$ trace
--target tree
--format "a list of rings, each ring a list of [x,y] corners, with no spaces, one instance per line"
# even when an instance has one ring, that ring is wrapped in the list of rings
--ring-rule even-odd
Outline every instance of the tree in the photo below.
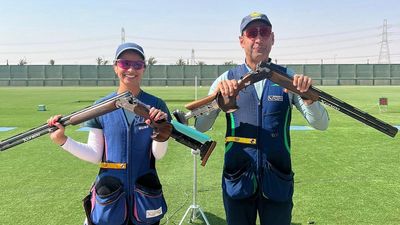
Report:
[[[157,60],[155,60],[155,57],[149,57],[148,61],[147,59],[147,64],[150,65],[155,65],[157,62]]]
[[[232,59],[231,61],[227,61],[222,64],[224,65],[238,65],[234,63]]]
[[[27,63],[27,61],[25,57],[21,59],[20,58],[18,65],[23,66],[21,65],[26,65]]]
[[[97,57],[99,58],[96,58],[97,65],[107,65],[109,61],[107,60],[105,60],[101,57]]]
[[[176,63],[176,65],[186,65],[186,63],[184,59],[180,58],[179,59]]]
[[[50,59],[49,63],[50,65],[54,65],[55,64],[55,60],[54,59]]]

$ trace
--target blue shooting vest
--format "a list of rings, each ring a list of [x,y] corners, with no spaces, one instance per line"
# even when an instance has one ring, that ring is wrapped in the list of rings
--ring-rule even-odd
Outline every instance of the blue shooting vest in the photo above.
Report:
[[[293,194],[293,174],[291,169],[290,148],[290,139],[289,130],[291,119],[291,106],[289,100],[288,94],[283,91],[283,88],[275,84],[269,80],[266,80],[261,99],[259,101],[254,85],[251,85],[241,90],[238,95],[237,102],[239,109],[232,113],[226,113],[227,124],[226,137],[231,137],[255,139],[257,143],[243,143],[227,140],[226,144],[222,187],[229,197],[236,199],[243,199],[248,198],[258,193],[265,197],[274,201],[284,202],[290,200]],[[245,65],[243,64],[228,71],[228,79],[240,80],[248,71]],[[286,68],[280,67],[285,72]]]
[[[101,180],[116,180],[107,190],[113,187],[117,182],[121,186],[112,193],[100,197],[96,190],[92,190],[92,209],[91,218],[95,224],[114,224],[118,225],[125,224],[128,220],[128,216],[136,224],[152,224],[160,220],[167,211],[167,207],[162,192],[161,186],[155,168],[155,159],[152,153],[152,141],[151,136],[154,130],[146,124],[143,117],[136,115],[130,125],[128,123],[123,109],[118,109],[95,119],[102,126],[105,142],[105,147],[103,155],[103,162],[108,163],[118,163],[127,165],[125,169],[121,169],[101,168],[95,183],[100,183]],[[137,98],[143,103],[169,113],[164,101],[142,91]],[[113,97],[117,94],[113,93],[102,100]],[[109,186],[111,182],[102,182]]]

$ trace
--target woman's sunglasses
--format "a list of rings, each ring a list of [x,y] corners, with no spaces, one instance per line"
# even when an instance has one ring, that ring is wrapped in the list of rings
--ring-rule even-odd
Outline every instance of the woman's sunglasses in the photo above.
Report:
[[[145,68],[146,65],[145,62],[140,60],[136,61],[129,60],[123,59],[117,59],[116,62],[117,66],[121,68],[122,69],[127,70],[131,68],[131,67],[136,70],[140,70],[144,68]]]

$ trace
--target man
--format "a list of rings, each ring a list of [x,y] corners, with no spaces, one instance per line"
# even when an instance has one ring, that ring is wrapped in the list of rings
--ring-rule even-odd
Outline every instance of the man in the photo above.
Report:
[[[56,125],[59,129],[50,134],[51,139],[65,150],[83,160],[95,163],[100,163],[100,170],[89,196],[85,198],[85,209],[87,216],[86,224],[106,225],[111,224],[145,224],[158,225],[161,219],[165,215],[167,208],[162,192],[155,165],[155,160],[163,157],[167,150],[168,143],[152,140],[153,130],[150,126],[150,119],[147,120],[125,109],[119,109],[88,121],[85,126],[90,127],[89,135],[87,144],[78,142],[65,135],[65,129],[58,121],[60,115],[52,117],[47,121],[50,126]],[[102,101],[129,90],[139,101],[151,107],[148,115],[153,121],[170,120],[169,110],[163,100],[143,91],[140,84],[146,67],[144,51],[137,43],[124,43],[117,47],[114,63],[114,70],[119,80],[119,85],[117,90],[97,102]]]
[[[329,119],[326,110],[317,102],[310,100],[304,100],[298,95],[291,93],[268,80],[263,80],[240,91],[237,100],[239,109],[232,113],[227,113],[226,143],[222,184],[224,206],[228,225],[256,225],[257,212],[259,214],[261,225],[290,225],[291,221],[293,186],[293,174],[291,166],[289,125],[290,127],[292,104],[300,111],[311,126],[319,130],[327,129]],[[220,92],[224,96],[232,96],[237,86],[237,81],[247,73],[255,70],[258,63],[262,61],[270,60],[269,54],[274,43],[274,35],[270,21],[266,15],[259,13],[253,13],[243,18],[241,24],[239,42],[245,53],[245,63],[234,68],[224,73],[212,84],[209,93]],[[197,119],[195,125],[197,129],[204,132],[210,128],[218,115],[218,111]],[[293,83],[301,93],[307,91],[311,84],[311,77],[294,74]],[[286,68],[280,68],[288,73]]]

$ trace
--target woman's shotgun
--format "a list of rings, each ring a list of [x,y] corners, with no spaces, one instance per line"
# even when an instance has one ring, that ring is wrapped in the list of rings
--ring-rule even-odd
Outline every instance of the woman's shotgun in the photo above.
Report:
[[[174,121],[170,122],[166,121],[151,121],[150,125],[153,129],[153,139],[161,142],[166,141],[170,136],[178,142],[194,150],[200,150],[201,165],[204,166],[216,145],[216,142],[212,140],[206,135],[194,129]],[[97,103],[93,105],[60,118],[58,122],[65,126],[72,125],[76,125],[86,121],[113,111],[122,108],[132,112],[146,119],[150,119],[148,106],[144,105],[129,92],[125,92],[102,102]],[[4,140],[0,141],[0,151],[2,151],[52,132],[53,132],[59,128],[45,124],[16,135]]]

